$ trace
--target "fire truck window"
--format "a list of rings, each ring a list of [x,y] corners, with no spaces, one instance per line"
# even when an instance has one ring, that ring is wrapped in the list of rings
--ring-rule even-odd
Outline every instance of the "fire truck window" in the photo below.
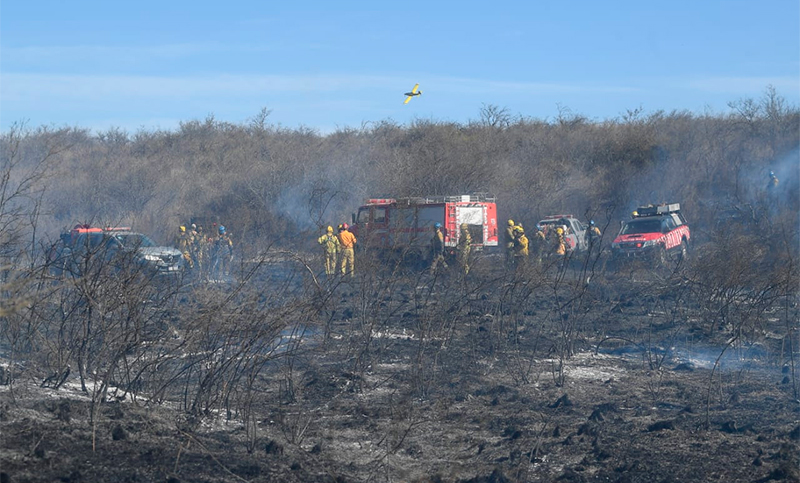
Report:
[[[365,223],[369,222],[369,208],[365,208],[360,210],[359,211],[357,220],[359,224]]]
[[[373,222],[378,223],[384,223],[386,219],[386,210],[384,209],[375,209],[373,215]]]

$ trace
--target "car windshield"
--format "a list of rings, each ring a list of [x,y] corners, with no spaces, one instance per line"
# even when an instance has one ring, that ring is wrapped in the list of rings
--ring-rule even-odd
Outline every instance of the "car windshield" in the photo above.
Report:
[[[121,246],[129,248],[151,247],[156,246],[154,242],[145,235],[136,233],[130,233],[126,234],[115,234],[113,237]]]
[[[650,219],[648,220],[636,220],[627,222],[624,226],[620,234],[623,235],[653,233],[661,233],[661,219]]]

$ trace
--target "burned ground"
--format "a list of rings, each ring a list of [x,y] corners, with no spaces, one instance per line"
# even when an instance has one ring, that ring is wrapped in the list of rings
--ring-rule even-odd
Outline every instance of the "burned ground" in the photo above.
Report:
[[[455,273],[382,272],[349,280],[316,281],[303,269],[291,271],[291,263],[267,263],[261,269],[299,295],[291,301],[249,296],[241,286],[224,284],[184,288],[168,323],[174,341],[186,341],[200,327],[185,319],[232,297],[258,317],[261,309],[280,316],[259,321],[273,344],[248,353],[241,346],[256,341],[243,335],[207,348],[215,356],[194,354],[189,343],[174,343],[181,357],[163,359],[159,372],[134,371],[154,348],[126,349],[130,366],[116,365],[105,382],[97,375],[87,375],[87,393],[82,392],[76,374],[59,390],[38,387],[44,373],[21,362],[12,386],[2,386],[0,462],[6,481],[466,481],[797,481],[800,410],[792,354],[797,351],[786,331],[797,316],[796,294],[776,289],[774,298],[741,293],[726,308],[727,318],[708,318],[715,305],[693,286],[694,270],[688,266],[665,272],[645,270],[598,272],[587,285],[579,261],[564,269],[554,265],[509,275],[497,266],[497,258],[485,257],[467,278]],[[244,369],[245,359],[270,354],[260,368]],[[214,317],[218,324],[238,324],[234,310]],[[196,370],[201,377],[184,376],[186,370]]]
[[[799,169],[800,112],[769,87],[761,99],[733,101],[730,114],[634,111],[619,119],[596,122],[572,113],[551,121],[524,118],[464,123],[420,119],[405,127],[388,120],[327,134],[260,123],[236,125],[209,119],[184,122],[177,131],[92,133],[88,129],[14,126],[0,137],[0,457],[0,483],[32,481],[405,481],[428,482],[584,481],[798,481],[798,365]],[[365,197],[467,194],[476,191],[496,193],[500,219],[512,218],[529,228],[552,213],[574,213],[583,221],[594,219],[603,232],[602,247],[607,250],[618,223],[643,203],[679,202],[692,230],[689,259],[663,267],[608,263],[604,256],[507,273],[497,253],[476,260],[466,280],[456,269],[433,276],[358,253],[356,278],[325,280],[315,244],[320,228],[346,221]],[[100,226],[131,225],[163,242],[192,219],[224,223],[233,234],[236,266],[232,278],[155,281],[101,264],[81,277],[53,276],[48,255],[60,229],[87,222]],[[779,186],[766,187],[770,170],[780,178]]]

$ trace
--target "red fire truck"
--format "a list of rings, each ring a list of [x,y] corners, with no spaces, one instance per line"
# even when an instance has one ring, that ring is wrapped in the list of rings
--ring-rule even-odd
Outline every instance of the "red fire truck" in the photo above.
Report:
[[[483,193],[467,195],[369,199],[353,216],[353,230],[359,241],[361,247],[387,253],[403,254],[404,258],[412,260],[429,260],[431,256],[430,245],[433,234],[433,227],[438,221],[442,226],[446,250],[451,254],[455,251],[460,234],[460,224],[467,223],[474,250],[498,246],[497,214],[495,198]]]

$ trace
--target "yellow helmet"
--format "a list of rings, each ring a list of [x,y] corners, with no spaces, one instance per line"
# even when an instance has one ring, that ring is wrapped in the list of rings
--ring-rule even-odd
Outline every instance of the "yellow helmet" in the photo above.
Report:
[[[519,226],[515,226],[513,230],[516,233],[524,233],[524,231],[522,227],[518,225]]]
[[[333,233],[333,227],[331,226],[327,226],[327,230],[325,230],[329,233]]]
[[[559,226],[556,230],[556,232],[558,235],[562,235],[564,232],[564,230],[560,227]]]
[[[186,227],[184,226],[179,226],[179,229],[181,233],[184,233],[186,231]]]
[[[509,226],[514,226],[515,223],[514,222],[512,219],[509,219],[507,223],[508,223]]]
[[[631,217],[635,217],[638,216],[638,211],[634,210],[631,215],[633,216]]]

